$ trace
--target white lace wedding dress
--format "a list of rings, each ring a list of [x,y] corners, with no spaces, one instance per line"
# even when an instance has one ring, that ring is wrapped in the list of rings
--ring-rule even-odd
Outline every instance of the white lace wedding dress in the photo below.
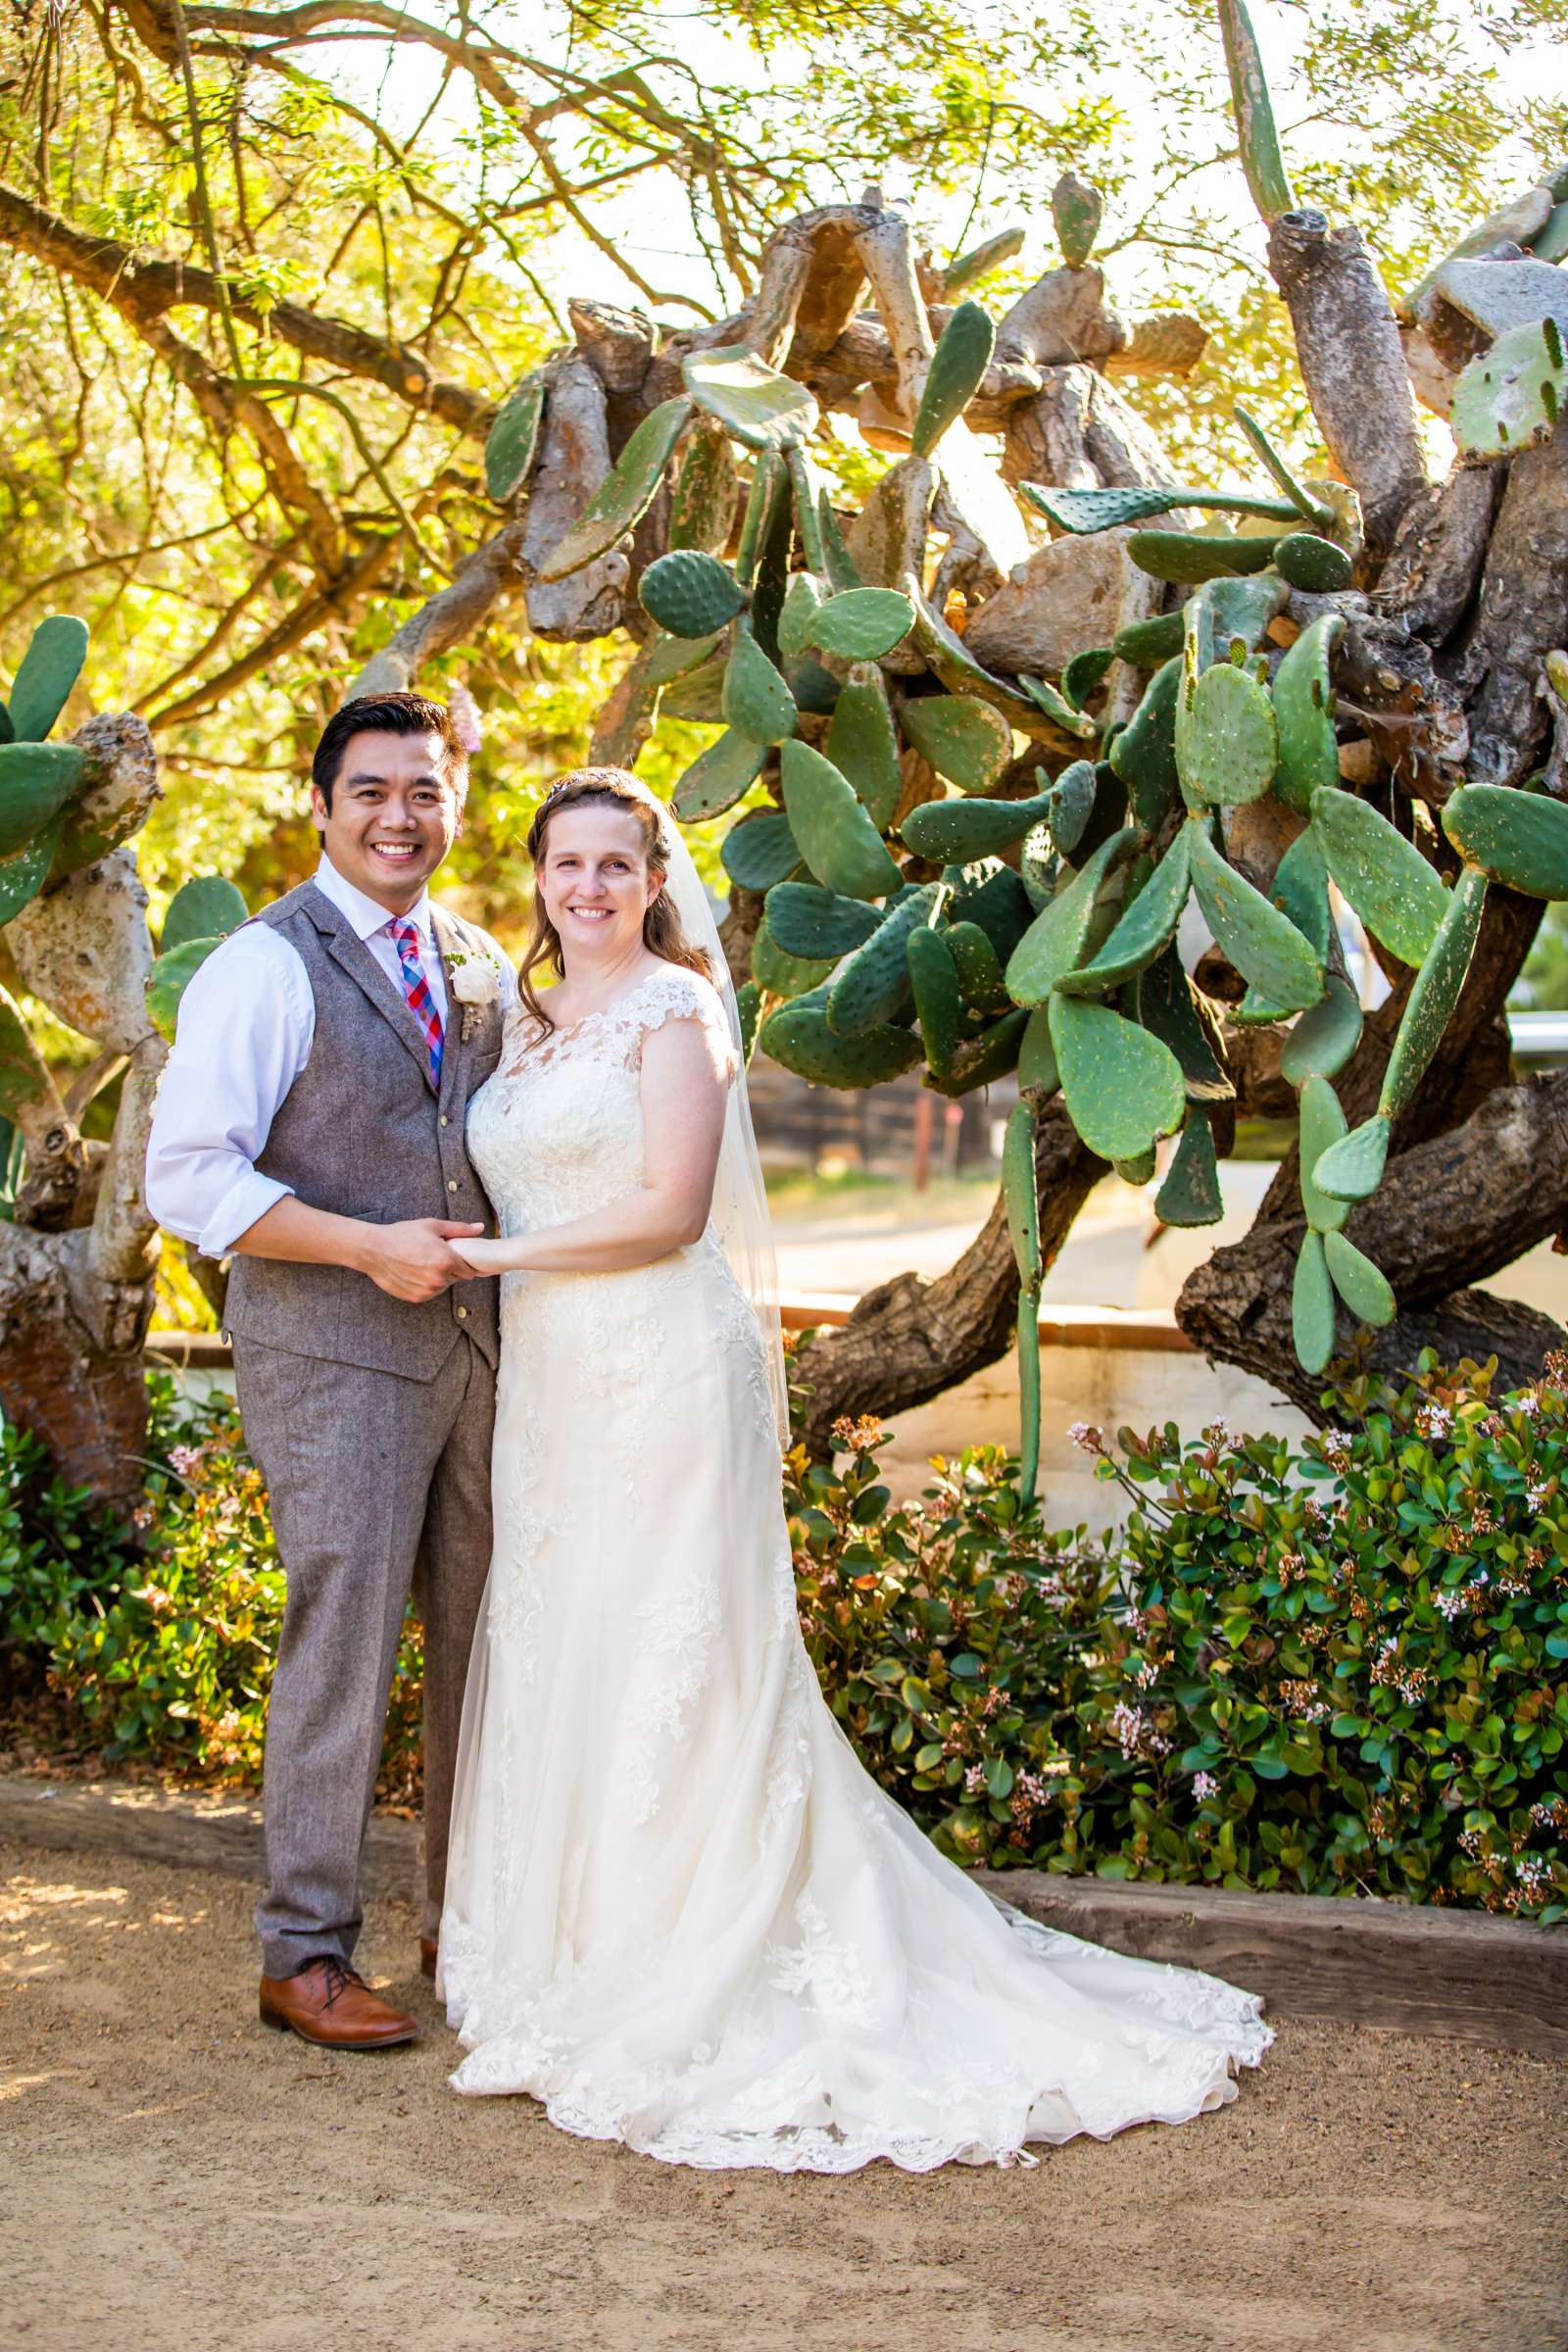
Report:
[[[467,2053],[452,2081],[462,2093],[531,2093],[564,2129],[690,2165],[848,2172],[880,2157],[916,2172],[950,2161],[1019,2161],[1027,2144],[1192,2118],[1236,2096],[1233,2067],[1257,2063],[1270,2038],[1255,1998],[1206,1976],[1108,1954],[995,1905],[935,1848],[865,1773],[823,1700],[799,1633],[765,1358],[756,1318],[712,1235],[639,1271],[505,1276],[495,1470],[495,1552],[466,1706],[440,1957],[441,1990]],[[705,981],[669,966],[597,1015],[542,1036],[514,1015],[500,1068],[470,1105],[469,1148],[508,1234],[567,1220],[621,1197],[641,1181],[640,1053],[644,1035],[669,1018],[697,1018],[732,1063],[721,1003]]]

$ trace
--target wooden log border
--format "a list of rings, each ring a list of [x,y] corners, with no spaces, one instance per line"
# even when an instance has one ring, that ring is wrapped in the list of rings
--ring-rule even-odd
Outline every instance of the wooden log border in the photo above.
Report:
[[[1124,1953],[1206,1971],[1263,1995],[1274,2020],[1312,2019],[1460,2039],[1568,2062],[1568,1932],[1446,1908],[1413,1906],[1378,1899],[1261,1894],[1200,1886],[1114,1881],[1021,1871],[975,1873],[976,1883],[1050,1927]],[[0,1841],[107,1861],[124,1859],[256,1880],[262,1877],[261,1810],[244,1795],[179,1793],[136,1783],[49,1781],[0,1774]],[[370,1823],[366,1859],[366,1894],[416,1899],[420,1875],[418,1824],[378,1814]]]

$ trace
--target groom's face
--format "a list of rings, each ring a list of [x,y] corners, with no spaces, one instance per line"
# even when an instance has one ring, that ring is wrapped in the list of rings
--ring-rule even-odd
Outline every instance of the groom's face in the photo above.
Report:
[[[436,733],[405,735],[367,730],[346,740],[329,807],[318,790],[313,793],[313,809],[327,858],[344,878],[393,913],[412,907],[449,851],[459,829],[462,805],[446,765],[442,741]]]

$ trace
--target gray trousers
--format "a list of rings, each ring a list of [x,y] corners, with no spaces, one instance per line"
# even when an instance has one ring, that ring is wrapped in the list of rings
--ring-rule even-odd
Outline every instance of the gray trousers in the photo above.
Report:
[[[361,1869],[402,1624],[412,1588],[424,1627],[424,1812],[426,1862],[425,1935],[436,1936],[441,1913],[463,1692],[491,1551],[491,1450],[495,1406],[494,1373],[478,1348],[461,1336],[434,1382],[424,1383],[277,1350],[234,1335],[236,1387],[248,1444],[269,1488],[288,1595],[268,1718],[263,1785],[269,1888],[257,1914],[266,1975],[286,1978],[321,1952],[351,1958],[362,1925]]]

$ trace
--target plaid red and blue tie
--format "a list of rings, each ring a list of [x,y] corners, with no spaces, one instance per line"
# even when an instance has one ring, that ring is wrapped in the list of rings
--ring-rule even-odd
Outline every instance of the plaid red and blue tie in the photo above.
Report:
[[[444,1044],[442,1023],[434,1002],[419,952],[417,928],[411,921],[394,918],[385,925],[397,948],[405,997],[426,1039],[432,1081],[439,1089]]]

